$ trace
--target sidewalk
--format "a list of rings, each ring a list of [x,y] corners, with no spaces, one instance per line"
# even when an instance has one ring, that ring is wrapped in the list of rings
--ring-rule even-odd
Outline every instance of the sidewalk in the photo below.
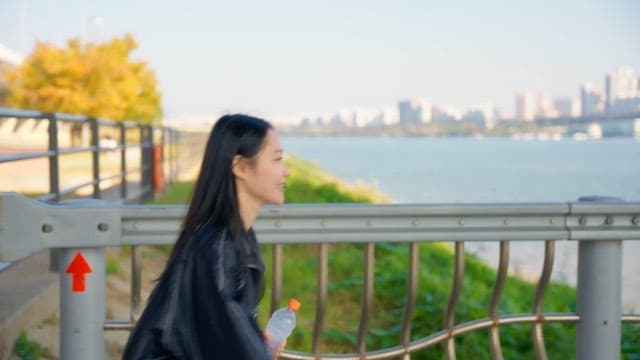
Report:
[[[45,250],[37,254],[13,263],[10,267],[0,272],[0,360],[9,359],[15,340],[22,330],[35,326],[45,319],[59,311],[59,275],[49,271],[49,251]]]

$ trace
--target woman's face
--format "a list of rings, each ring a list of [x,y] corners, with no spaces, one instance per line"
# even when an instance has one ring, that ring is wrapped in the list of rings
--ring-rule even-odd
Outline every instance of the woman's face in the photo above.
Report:
[[[279,138],[274,130],[269,130],[265,137],[263,147],[254,160],[253,165],[249,167],[249,174],[245,181],[245,186],[247,193],[261,204],[280,204],[284,203],[284,187],[286,179],[289,175],[288,169],[284,162],[283,155],[283,150]]]

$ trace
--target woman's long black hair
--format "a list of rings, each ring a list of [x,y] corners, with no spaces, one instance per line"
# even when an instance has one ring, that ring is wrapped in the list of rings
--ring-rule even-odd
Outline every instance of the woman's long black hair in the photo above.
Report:
[[[209,136],[200,171],[186,216],[183,221],[182,228],[173,250],[172,257],[185,243],[197,229],[207,224],[216,224],[229,230],[239,249],[240,254],[244,255],[244,247],[242,243],[246,237],[244,225],[240,216],[239,206],[232,169],[233,156],[240,155],[248,159],[253,159],[262,149],[267,132],[273,128],[271,124],[260,118],[239,114],[222,116],[215,124]]]

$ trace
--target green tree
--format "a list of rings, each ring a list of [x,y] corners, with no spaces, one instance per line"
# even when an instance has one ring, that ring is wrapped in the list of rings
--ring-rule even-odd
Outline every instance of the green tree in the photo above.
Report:
[[[146,124],[159,123],[161,118],[161,95],[157,88],[157,82],[154,71],[150,69],[145,61],[132,61],[129,54],[138,46],[133,36],[128,35],[101,43],[83,43],[77,39],[70,40],[65,49],[41,42],[37,43],[32,54],[16,69],[8,73],[9,93],[7,100],[7,106],[25,109],[86,115],[117,120],[132,120]]]

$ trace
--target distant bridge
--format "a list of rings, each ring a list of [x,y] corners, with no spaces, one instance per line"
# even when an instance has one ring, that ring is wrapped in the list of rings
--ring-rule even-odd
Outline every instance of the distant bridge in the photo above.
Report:
[[[537,118],[533,120],[537,125],[544,126],[556,126],[579,125],[583,125],[595,123],[599,124],[617,122],[627,121],[640,118],[640,112],[636,112],[634,113],[608,114],[591,115],[575,117],[565,116],[553,118]]]

